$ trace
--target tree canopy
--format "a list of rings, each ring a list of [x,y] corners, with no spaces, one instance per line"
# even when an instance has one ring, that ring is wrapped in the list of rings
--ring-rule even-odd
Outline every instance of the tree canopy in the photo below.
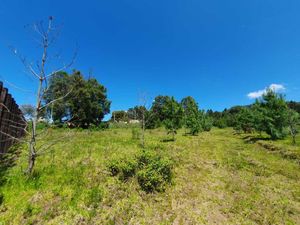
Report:
[[[49,83],[49,87],[46,93],[44,100],[46,104],[64,96],[61,100],[55,101],[51,108],[48,109],[48,113],[55,123],[60,124],[64,121],[67,120],[71,122],[76,126],[85,128],[90,126],[92,124],[97,125],[101,122],[105,115],[110,112],[110,102],[107,97],[107,89],[96,80],[97,79],[91,78],[85,79],[83,74],[79,71],[75,71],[70,75],[64,72],[59,73],[52,78]]]

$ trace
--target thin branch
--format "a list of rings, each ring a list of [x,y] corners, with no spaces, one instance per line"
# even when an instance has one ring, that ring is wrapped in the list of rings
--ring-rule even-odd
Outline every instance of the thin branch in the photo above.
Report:
[[[40,110],[44,108],[46,108],[50,105],[54,103],[67,97],[73,90],[72,88],[67,94],[59,98],[55,99],[51,101],[45,105],[39,108]]]
[[[63,65],[61,68],[57,69],[49,74],[45,76],[46,79],[55,75],[60,72],[65,70],[69,68],[74,64],[75,60],[77,57],[77,49],[74,53],[74,54],[70,62],[70,63]]]

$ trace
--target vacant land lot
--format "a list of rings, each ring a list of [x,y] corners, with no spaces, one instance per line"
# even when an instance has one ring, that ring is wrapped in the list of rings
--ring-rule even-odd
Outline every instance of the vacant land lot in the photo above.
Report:
[[[0,221],[4,224],[300,224],[300,146],[291,146],[289,140],[274,142],[258,138],[254,135],[237,135],[230,129],[214,129],[210,132],[205,132],[195,136],[185,136],[183,130],[178,134],[175,142],[163,141],[166,137],[165,130],[146,131],[146,148],[170,158],[173,162],[173,179],[172,184],[168,185],[165,192],[155,193],[146,193],[142,191],[135,177],[131,178],[125,182],[111,175],[107,168],[107,164],[116,156],[132,157],[141,151],[138,140],[133,139],[132,130],[123,128],[104,131],[72,131],[70,137],[57,144],[46,154],[38,158],[34,175],[29,178],[22,174],[26,164],[26,146],[20,147],[21,152],[17,165],[7,172],[6,181],[1,187],[2,197],[2,203],[0,207]],[[50,130],[50,137],[63,135],[64,130]]]

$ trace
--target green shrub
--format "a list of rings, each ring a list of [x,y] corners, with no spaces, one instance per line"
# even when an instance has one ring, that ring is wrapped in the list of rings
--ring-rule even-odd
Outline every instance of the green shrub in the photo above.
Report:
[[[154,151],[144,150],[138,155],[137,159],[138,161],[138,166],[140,169],[148,165],[149,164],[151,164],[155,159],[156,155]]]
[[[109,123],[105,121],[103,122],[102,122],[96,125],[94,124],[90,124],[89,128],[88,126],[89,130],[94,131],[101,131],[109,128]]]
[[[124,159],[120,158],[114,158],[109,162],[107,167],[110,172],[112,176],[118,176],[121,180],[125,181],[137,174],[137,179],[139,184],[142,189],[147,192],[159,191],[164,191],[167,184],[171,183],[172,177],[172,162],[167,158],[163,157],[154,151],[144,150],[135,158],[128,158]]]
[[[202,128],[203,130],[208,132],[209,131],[212,129],[213,125],[213,121],[210,117],[206,116],[205,117],[202,123]]]
[[[97,187],[94,187],[89,190],[88,191],[85,199],[85,203],[87,206],[95,208],[102,202],[103,198],[103,190],[101,188]]]
[[[116,159],[115,160],[114,158],[110,160],[107,166],[109,171],[113,177],[114,176],[115,176],[119,174],[120,172],[120,160]]]
[[[147,192],[159,191],[163,191],[163,186],[162,184],[164,183],[162,177],[158,172],[152,169],[153,168],[147,167],[149,168],[145,168],[137,173],[137,176],[138,182],[142,189],[143,190]]]
[[[127,159],[127,160],[122,162],[121,165],[121,172],[120,177],[122,180],[126,180],[129,179],[129,178],[134,176],[136,171],[137,165],[137,163],[135,159]]]
[[[108,166],[107,166],[112,176],[116,176],[119,175],[119,178],[122,180],[126,180],[135,175],[136,170],[137,166],[137,163],[135,158],[129,158],[125,159],[119,158],[120,159],[114,158],[108,164]]]
[[[139,155],[138,160],[140,170],[137,174],[138,182],[142,189],[147,192],[159,191],[164,191],[166,184],[170,183],[172,179],[172,163],[169,159],[161,157],[153,152],[148,151],[144,151]]]

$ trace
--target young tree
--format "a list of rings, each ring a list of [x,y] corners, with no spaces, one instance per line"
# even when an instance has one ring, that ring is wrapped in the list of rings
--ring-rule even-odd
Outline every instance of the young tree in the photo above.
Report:
[[[238,131],[242,131],[245,133],[250,133],[254,130],[255,126],[255,118],[253,112],[250,108],[246,107],[243,107],[239,112],[237,115],[236,119],[236,123],[235,124],[234,129]]]
[[[167,102],[169,102],[171,98],[168,96],[164,96],[160,95],[156,97],[155,98],[153,102],[152,106],[150,110],[151,111],[149,115],[151,115],[151,122],[155,122],[155,126],[153,127],[160,127],[163,122],[165,119],[164,109],[165,109]]]
[[[264,131],[273,139],[283,139],[286,134],[284,129],[287,127],[288,109],[287,105],[283,96],[274,92],[273,90],[269,89],[262,97],[262,99],[257,100],[254,106],[259,116],[259,130]]]
[[[201,129],[204,131],[210,131],[213,126],[213,119],[208,115],[209,114],[204,112],[206,111],[201,110],[203,111],[199,111],[201,124]]]
[[[288,117],[287,121],[289,130],[292,138],[292,144],[296,145],[296,136],[298,132],[298,128],[300,124],[300,114],[295,111],[291,109],[289,109],[288,112]]]
[[[140,118],[141,124],[142,133],[141,134],[141,145],[144,149],[145,147],[145,135],[147,119],[147,115],[149,111],[148,110],[150,106],[146,106],[148,105],[148,101],[147,94],[145,93],[140,93],[139,99],[140,103],[141,106],[135,107],[136,113],[137,111],[138,118]]]
[[[190,130],[190,134],[194,135],[198,134],[201,130],[202,128],[201,126],[202,114],[199,110],[198,105],[194,99],[194,98],[190,97],[190,96],[183,99],[182,98],[181,104],[184,113],[183,114],[183,122],[186,128]]]
[[[163,123],[168,132],[168,134],[171,134],[172,136],[172,140],[175,140],[175,136],[177,132],[177,130],[181,128],[182,126],[183,110],[181,106],[174,98],[175,97],[170,97],[172,98],[167,98],[163,108],[163,119],[164,117]]]
[[[43,22],[36,23],[32,25],[33,30],[37,36],[37,41],[42,50],[42,54],[41,59],[37,62],[35,67],[33,63],[29,63],[26,58],[19,54],[18,50],[13,48],[14,54],[18,56],[25,67],[29,72],[37,81],[36,104],[35,103],[31,124],[30,134],[29,141],[29,151],[28,153],[29,157],[28,164],[27,173],[32,173],[35,163],[37,157],[50,148],[50,147],[55,141],[52,142],[43,146],[37,146],[37,135],[38,137],[37,125],[40,115],[49,107],[57,101],[66,97],[70,93],[64,93],[64,95],[45,104],[43,101],[45,93],[47,89],[48,80],[55,75],[61,71],[66,69],[72,65],[76,55],[75,53],[71,63],[63,65],[62,67],[58,69],[53,71],[49,71],[47,65],[49,58],[49,47],[52,45],[58,34],[57,29],[53,24],[53,17],[49,16],[48,23],[45,27]]]

